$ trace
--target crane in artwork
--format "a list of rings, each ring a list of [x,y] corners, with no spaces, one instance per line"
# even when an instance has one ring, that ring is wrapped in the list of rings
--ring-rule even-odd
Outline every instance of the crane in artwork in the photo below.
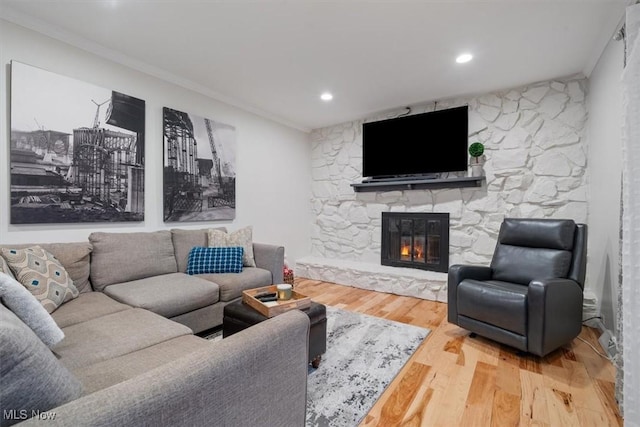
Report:
[[[222,176],[220,164],[220,160],[216,148],[213,130],[213,124],[211,120],[206,118],[204,119],[207,131],[213,159],[214,176],[215,176],[220,187],[222,187]]]
[[[92,99],[91,101],[97,106],[96,112],[93,124],[93,128],[96,129],[100,126],[99,117],[100,107],[110,101],[111,100],[110,98],[100,103],[99,103]]]

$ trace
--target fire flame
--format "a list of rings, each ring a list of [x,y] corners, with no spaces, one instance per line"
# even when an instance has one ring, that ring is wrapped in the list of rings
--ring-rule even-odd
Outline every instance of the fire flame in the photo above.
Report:
[[[402,244],[400,251],[400,255],[403,257],[409,257],[411,253],[411,248],[409,244]],[[419,246],[415,246],[413,252],[413,258],[416,259],[423,259],[424,255],[423,248]]]
[[[403,244],[400,252],[401,256],[409,256],[410,252],[410,247],[409,245],[405,245]]]

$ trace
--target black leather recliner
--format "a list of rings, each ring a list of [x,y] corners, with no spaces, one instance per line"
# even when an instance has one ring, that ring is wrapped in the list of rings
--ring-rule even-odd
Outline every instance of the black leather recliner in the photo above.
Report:
[[[454,265],[449,268],[448,279],[448,321],[477,334],[535,355],[544,356],[572,340],[580,334],[582,322],[583,290],[586,270],[587,228],[586,224],[576,224],[573,220],[505,218],[501,226],[496,247],[490,267],[466,265]]]

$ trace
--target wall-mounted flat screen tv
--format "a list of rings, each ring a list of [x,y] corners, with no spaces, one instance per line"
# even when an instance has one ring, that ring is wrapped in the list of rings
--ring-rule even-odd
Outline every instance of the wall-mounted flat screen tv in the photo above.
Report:
[[[363,124],[363,176],[376,179],[427,176],[444,172],[466,171],[468,160],[468,106],[447,109],[406,116]]]

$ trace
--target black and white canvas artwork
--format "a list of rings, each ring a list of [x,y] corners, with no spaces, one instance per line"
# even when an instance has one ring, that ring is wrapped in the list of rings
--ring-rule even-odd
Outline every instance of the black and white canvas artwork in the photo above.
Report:
[[[197,221],[230,220],[235,219],[236,143],[236,131],[234,126],[165,107],[163,111],[164,157],[164,221]]]
[[[11,126],[10,149],[11,199],[11,224],[18,224],[144,221],[144,183],[145,101],[118,92],[93,85],[18,62],[11,61]]]

